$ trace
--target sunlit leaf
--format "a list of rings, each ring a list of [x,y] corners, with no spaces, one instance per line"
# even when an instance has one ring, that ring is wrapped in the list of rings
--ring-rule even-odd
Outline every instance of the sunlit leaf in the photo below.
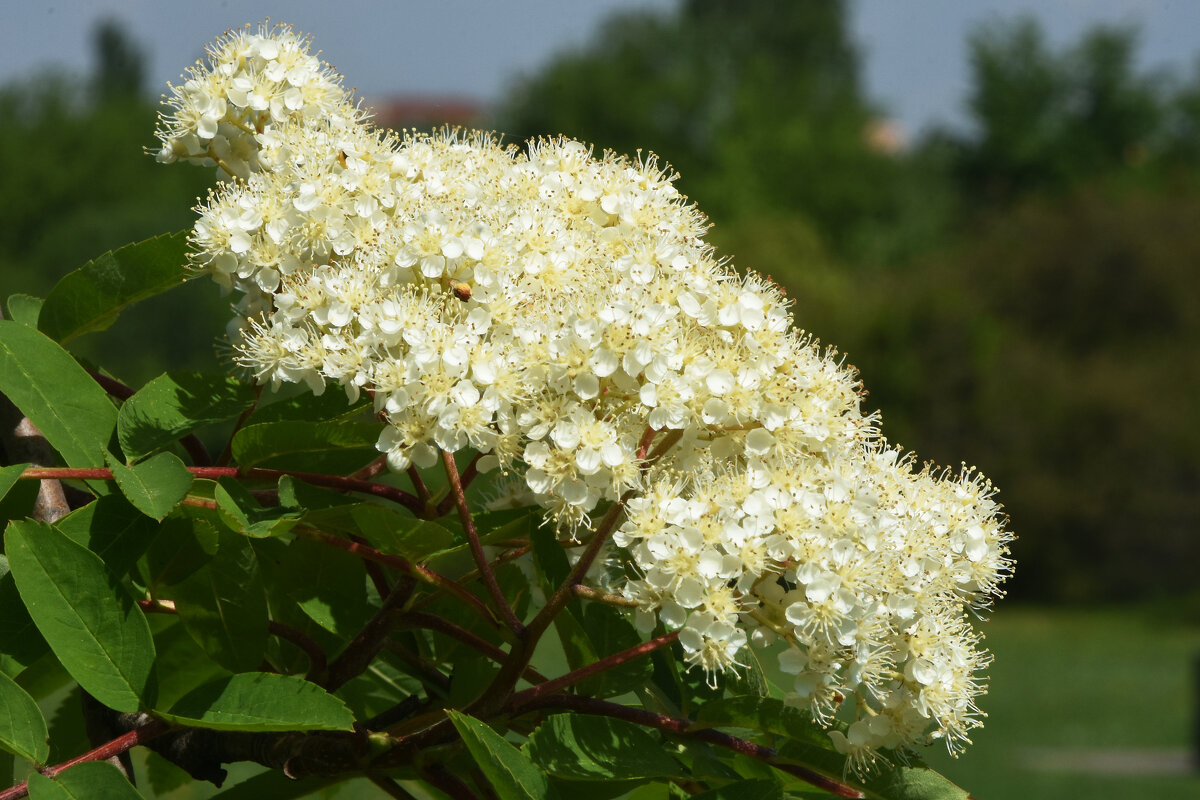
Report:
[[[331,474],[346,474],[360,468],[378,456],[375,446],[380,430],[378,423],[343,421],[322,422],[285,421],[247,426],[238,431],[233,440],[232,446],[234,458],[242,468],[257,466],[279,469],[292,469]]]
[[[254,392],[249,386],[230,377],[196,372],[175,371],[163,374],[150,381],[122,404],[118,418],[118,436],[121,447],[127,458],[136,459],[203,427],[235,417],[254,403]]]
[[[686,768],[665,751],[658,736],[635,724],[607,717],[576,714],[557,714],[549,717],[530,736],[524,750],[534,762],[551,774],[561,777],[586,780],[644,778],[690,777]]]
[[[557,797],[545,772],[531,761],[527,755],[510,743],[484,723],[470,716],[454,711],[448,711],[449,717],[462,738],[476,764],[490,783],[500,800],[546,800]]]
[[[58,775],[52,780],[35,773],[29,777],[30,800],[143,800],[141,796],[115,765],[102,761],[88,761],[73,766]]]
[[[92,377],[59,345],[36,330],[9,320],[0,320],[0,393],[8,397],[39,430],[71,467],[103,467],[108,443],[116,423],[117,409]]]
[[[268,631],[268,609],[255,552],[247,539],[227,530],[220,530],[217,554],[203,567],[168,590],[191,637],[218,663],[235,673],[256,668],[262,662]]]
[[[102,255],[62,278],[49,293],[39,315],[38,328],[54,339],[63,343],[83,333],[105,330],[116,320],[122,310],[130,305],[180,285],[190,276],[186,269],[187,231],[159,236],[126,246]]]
[[[117,711],[131,712],[154,701],[153,666],[155,649],[145,617],[123,588],[113,581],[100,558],[49,525],[30,521],[11,522],[5,533],[6,551],[16,585],[33,620],[69,674],[100,702]]]
[[[187,694],[166,711],[156,713],[171,721],[191,726],[220,730],[263,731],[320,730],[352,730],[354,716],[342,701],[302,677],[256,672],[235,675],[209,683]]]
[[[20,757],[39,764],[44,763],[49,754],[48,733],[45,720],[35,700],[7,676],[0,672],[0,747]]]
[[[138,510],[120,494],[113,493],[100,498],[58,520],[54,525],[66,536],[99,556],[113,575],[124,575],[150,545],[159,532],[159,525]]]
[[[120,490],[137,509],[152,519],[161,520],[185,497],[194,478],[182,461],[172,453],[162,452],[128,468],[111,455],[107,455],[108,465]]]
[[[301,511],[280,506],[263,506],[237,479],[230,477],[220,477],[214,494],[220,518],[230,529],[251,537],[262,538],[285,533],[297,523],[302,515]]]
[[[8,296],[7,301],[8,318],[19,323],[36,328],[39,315],[45,300],[31,295],[18,293]]]

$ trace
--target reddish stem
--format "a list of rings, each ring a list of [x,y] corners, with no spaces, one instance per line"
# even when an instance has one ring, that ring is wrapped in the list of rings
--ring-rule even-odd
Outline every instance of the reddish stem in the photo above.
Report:
[[[195,477],[215,480],[222,477],[231,477],[250,480],[276,481],[285,475],[297,478],[311,484],[348,492],[369,494],[398,503],[419,516],[426,510],[416,497],[397,488],[349,477],[299,471],[258,468],[243,469],[235,467],[211,466],[213,467],[193,466],[187,468]],[[32,468],[24,472],[21,477],[30,479],[112,479],[112,472],[107,468]]]
[[[464,491],[453,453],[444,451],[442,453],[445,470],[449,482],[451,495],[455,501],[464,530],[467,536],[471,552],[483,582],[509,628],[519,638],[525,629],[508,602],[499,586],[494,573],[483,550]]]
[[[468,465],[461,477],[461,484],[464,490],[470,486],[478,474],[478,463],[483,454],[477,453]],[[451,509],[455,505],[456,499],[453,492],[441,500],[437,507],[437,513],[439,517],[448,514]]]
[[[645,461],[650,446],[658,432],[652,428],[647,427],[640,441],[636,454],[639,461]]]
[[[411,575],[421,581],[449,592],[463,600],[491,625],[496,626],[498,622],[488,607],[482,601],[459,584],[418,564],[413,563],[402,557],[383,553],[367,546],[350,541],[304,526],[297,526],[294,531],[346,551],[361,558],[394,568]]]
[[[582,681],[621,664],[634,660],[675,642],[679,634],[675,631],[619,652],[586,666],[542,683],[513,695],[509,702],[510,707],[516,707]]]
[[[48,778],[52,778],[69,768],[85,761],[104,761],[120,754],[135,746],[143,744],[167,731],[170,726],[162,720],[152,719],[144,725],[72,759],[41,770],[41,774]],[[0,792],[0,800],[16,800],[28,796],[28,785],[26,781]]]
[[[618,595],[607,593],[591,587],[578,584],[572,587],[572,591],[576,597],[613,606],[625,608],[639,608],[639,602]]]
[[[497,663],[503,663],[507,655],[504,651],[473,633],[441,617],[431,614],[410,611],[400,613],[399,618],[401,622],[417,627],[435,631],[457,640],[478,651]],[[549,680],[531,667],[527,667],[523,676],[532,683],[543,683]]]
[[[415,465],[410,465],[406,471],[417,494],[417,498],[420,502],[423,510],[428,509],[429,503],[431,498],[431,494],[420,473]]]
[[[387,464],[386,459],[386,455],[381,455],[369,464],[351,474],[351,478],[362,480],[368,480],[386,469]]]

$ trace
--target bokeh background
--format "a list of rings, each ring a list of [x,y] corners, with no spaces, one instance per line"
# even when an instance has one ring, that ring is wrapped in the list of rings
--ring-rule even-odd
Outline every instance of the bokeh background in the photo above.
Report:
[[[962,759],[930,758],[980,798],[1200,797],[1200,354],[1200,3],[1138,0],[1055,3],[795,0],[471,4],[457,1],[437,4],[123,3],[6,4],[0,16],[0,293],[44,295],[59,277],[107,248],[191,224],[191,208],[212,179],[204,170],[161,169],[149,155],[158,94],[212,37],[231,26],[278,16],[310,34],[388,127],[465,125],[503,132],[508,141],[561,133],[625,154],[652,151],[682,174],[678,184],[712,219],[711,241],[739,267],[772,275],[794,299],[796,323],[836,348],[860,371],[888,438],[939,464],[975,466],[995,480],[1016,532],[1016,574],[986,629],[996,657],[984,728]],[[78,346],[83,355],[101,353],[134,386],[167,368],[222,368],[219,345],[227,305],[212,285],[196,280]]]

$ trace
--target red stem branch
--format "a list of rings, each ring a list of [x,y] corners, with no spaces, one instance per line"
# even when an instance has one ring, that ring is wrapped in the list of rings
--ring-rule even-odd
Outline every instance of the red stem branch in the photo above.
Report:
[[[167,731],[170,726],[162,720],[153,719],[144,725],[72,759],[41,770],[41,774],[48,778],[52,778],[69,768],[85,761],[103,761],[125,752],[135,746],[145,743]],[[0,800],[17,800],[28,795],[28,782],[23,782],[0,792]]]
[[[285,475],[297,478],[311,484],[342,491],[369,494],[398,503],[420,517],[426,510],[416,497],[397,488],[349,477],[299,471],[258,468],[243,469],[235,467],[211,466],[213,467],[195,466],[187,468],[195,477],[215,480],[224,476],[250,480],[276,481]],[[112,479],[112,472],[107,468],[32,468],[24,472],[21,477],[27,479]]]
[[[462,474],[461,479],[461,485],[464,490],[470,486],[478,474],[478,463],[483,454],[476,454]],[[439,517],[448,514],[454,506],[456,502],[456,498],[454,494],[450,493],[437,504],[437,514]]]
[[[441,617],[429,613],[407,611],[400,613],[399,618],[402,623],[406,623],[414,627],[436,631],[469,646],[498,663],[503,663],[507,655],[504,651],[473,633]],[[532,683],[545,683],[548,679],[531,667],[527,667],[522,675]]]
[[[498,621],[486,604],[458,583],[420,565],[413,563],[402,557],[383,553],[370,547],[304,526],[297,526],[294,531],[367,560],[391,567],[411,575],[421,581],[454,594],[466,603],[491,625],[496,626]]]
[[[453,453],[442,450],[443,461],[450,488],[450,495],[454,498],[469,544],[471,553],[478,569],[481,579],[508,627],[519,638],[525,629],[505,597],[483,550],[464,491]]]
[[[634,660],[675,642],[678,638],[678,630],[614,654],[589,665],[537,685],[513,695],[509,702],[510,707],[516,707],[580,682],[588,678],[624,663]]]

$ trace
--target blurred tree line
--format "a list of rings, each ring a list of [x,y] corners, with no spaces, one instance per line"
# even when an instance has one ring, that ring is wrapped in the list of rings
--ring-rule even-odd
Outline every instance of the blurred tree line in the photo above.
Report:
[[[155,149],[154,129],[157,110],[144,87],[144,55],[115,22],[99,24],[92,38],[94,69],[90,78],[50,71],[0,88],[0,146],[5,190],[0,196],[0,300],[16,292],[43,297],[59,278],[103,252],[148,237],[190,227],[197,198],[205,194],[213,179],[208,170],[163,170],[142,147]],[[123,315],[111,330],[79,340],[74,349],[84,355],[114,348],[124,352],[122,377],[137,383],[163,371],[163,363],[179,368],[218,367],[213,342],[222,331],[228,303],[198,280],[154,300],[134,314]],[[178,336],[162,337],[161,331],[178,331]]]
[[[1033,600],[1120,600],[1187,593],[1200,604],[1193,573],[1200,562],[1200,426],[1195,421],[1200,391],[1200,225],[1200,75],[1147,74],[1135,68],[1136,31],[1098,28],[1063,50],[1051,48],[1034,22],[1021,20],[980,30],[971,37],[969,130],[934,130],[903,147],[860,82],[860,56],[848,33],[845,2],[685,0],[672,13],[628,12],[612,18],[585,49],[561,56],[513,88],[491,122],[511,140],[563,133],[628,155],[653,151],[683,175],[678,184],[715,222],[709,238],[742,267],[770,274],[790,291],[799,325],[839,347],[860,370],[888,437],[941,464],[973,463],[996,481],[1018,535],[1013,596]],[[5,180],[0,238],[0,293],[44,294],[58,277],[104,249],[191,224],[190,207],[211,178],[205,170],[162,170],[130,142],[152,146],[154,107],[144,96],[140,54],[114,25],[96,31],[96,71],[90,82],[52,74],[0,89]],[[227,315],[211,284],[196,281],[79,346],[129,349],[127,377],[136,383],[170,366],[219,368],[213,345]]]

